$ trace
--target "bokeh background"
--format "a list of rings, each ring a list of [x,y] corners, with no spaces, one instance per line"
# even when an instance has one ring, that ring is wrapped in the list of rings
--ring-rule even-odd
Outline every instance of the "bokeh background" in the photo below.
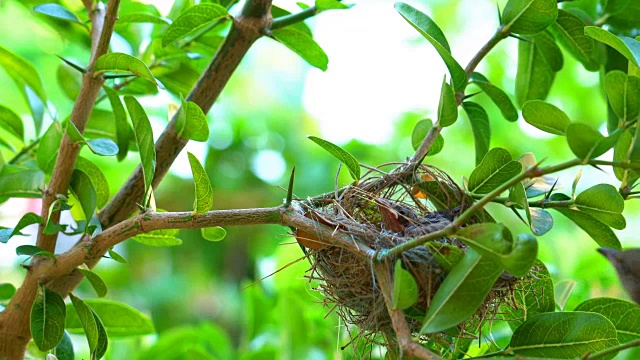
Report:
[[[364,164],[372,165],[403,160],[412,154],[410,138],[413,127],[420,119],[435,117],[441,81],[447,71],[433,48],[394,11],[392,0],[354,0],[350,10],[325,12],[307,22],[331,61],[326,73],[311,67],[283,46],[268,38],[259,40],[242,63],[208,117],[212,136],[207,143],[191,143],[186,147],[204,163],[214,188],[214,209],[265,207],[282,203],[291,167],[296,166],[295,194],[302,198],[333,190],[339,162],[305,137],[312,134],[342,145]],[[182,246],[156,249],[129,240],[115,249],[130,261],[125,265],[105,260],[95,269],[109,287],[107,298],[128,303],[151,317],[159,335],[112,340],[106,359],[167,359],[167,348],[194,345],[182,358],[227,359],[344,359],[379,356],[379,349],[349,345],[349,330],[342,324],[305,276],[309,266],[287,228],[276,226],[227,227],[228,236],[221,242],[205,242],[198,231],[181,231]],[[65,24],[32,12],[37,1],[1,0],[0,11],[0,45],[29,60],[38,68],[51,103],[51,118],[65,119],[73,106],[58,83],[59,55],[82,64],[87,62],[86,38]],[[554,229],[540,238],[540,257],[561,289],[571,289],[564,307],[570,310],[586,299],[603,296],[626,298],[611,266],[595,251],[597,244],[572,223],[554,213]],[[499,25],[495,0],[406,0],[434,18],[448,38],[455,58],[465,65]],[[559,73],[548,99],[576,120],[603,129],[607,110],[597,74],[588,72],[565,53],[564,69]],[[488,110],[492,128],[492,146],[506,147],[515,158],[529,151],[549,165],[573,157],[564,139],[543,134],[520,120],[516,123],[506,122],[484,94],[473,98]],[[442,168],[461,184],[474,168],[473,139],[468,120],[462,112],[457,123],[444,131],[444,151],[426,161]],[[193,185],[185,151],[156,192],[158,207],[171,211],[186,211],[193,207]],[[517,39],[506,39],[477,68],[491,81],[513,94],[516,65]],[[33,237],[15,237],[7,244],[0,244],[0,281],[19,285],[24,274],[14,247],[35,242]],[[167,106],[180,100],[162,90],[156,95],[139,98],[152,120],[156,138],[167,122]],[[92,158],[104,169],[113,195],[139,161],[134,152],[121,164],[113,158]],[[8,76],[0,70],[0,103],[21,113],[33,140],[29,109]],[[25,211],[39,212],[40,199],[12,199],[0,205],[0,226],[13,227]],[[638,246],[637,201],[625,202],[626,230],[616,232],[625,247]],[[578,190],[603,182],[620,185],[610,172],[584,168]],[[488,210],[515,233],[529,230],[507,209],[491,205]],[[509,335],[508,328],[496,322],[473,352],[480,354],[492,340],[499,343]],[[558,174],[560,187],[567,194],[579,170],[574,168]],[[137,54],[125,36],[115,36],[114,50]],[[169,14],[173,1],[151,1],[164,16]],[[79,1],[61,2],[86,20]],[[298,9],[294,0],[274,0],[275,4],[291,11]],[[75,243],[73,238],[61,238],[58,253]],[[73,337],[79,352],[87,350],[82,336]],[[77,292],[87,297],[95,296],[84,282]],[[345,169],[338,178],[339,186],[349,183]],[[202,68],[209,59],[194,60],[194,68]],[[635,358],[629,350],[618,358]],[[144,25],[134,31],[150,33]],[[123,7],[136,5],[123,1]],[[104,102],[99,108],[110,110]]]

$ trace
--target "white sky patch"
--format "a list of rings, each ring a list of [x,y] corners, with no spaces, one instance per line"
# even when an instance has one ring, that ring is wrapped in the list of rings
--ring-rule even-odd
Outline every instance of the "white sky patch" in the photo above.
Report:
[[[284,159],[281,153],[273,150],[263,150],[256,153],[251,160],[251,169],[254,174],[262,180],[269,183],[273,183],[280,179],[283,176],[286,166]]]

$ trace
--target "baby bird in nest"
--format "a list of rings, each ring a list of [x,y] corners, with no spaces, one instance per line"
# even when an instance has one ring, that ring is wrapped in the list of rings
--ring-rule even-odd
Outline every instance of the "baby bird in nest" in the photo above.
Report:
[[[400,233],[407,237],[414,237],[423,236],[442,229],[451,223],[457,213],[457,209],[445,210],[430,213],[420,216],[410,207],[404,204],[394,202],[380,198],[375,198],[375,201],[381,214],[383,224],[385,228],[396,233]]]

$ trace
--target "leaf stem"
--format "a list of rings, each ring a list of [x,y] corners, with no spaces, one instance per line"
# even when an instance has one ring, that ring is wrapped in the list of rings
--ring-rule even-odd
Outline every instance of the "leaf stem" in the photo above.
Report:
[[[273,30],[281,28],[297,23],[301,22],[305,20],[314,16],[320,12],[314,5],[300,12],[293,14],[286,15],[278,18],[274,19],[270,29]]]
[[[640,340],[635,340],[630,342],[609,348],[602,351],[591,354],[586,354],[580,359],[589,360],[598,359],[606,357],[611,354],[617,353],[619,351],[631,348],[640,346]]]

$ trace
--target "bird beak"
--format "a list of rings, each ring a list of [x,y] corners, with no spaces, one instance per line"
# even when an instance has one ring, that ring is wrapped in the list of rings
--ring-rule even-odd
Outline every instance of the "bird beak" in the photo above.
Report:
[[[615,256],[618,252],[619,251],[611,248],[606,248],[605,247],[597,249],[598,252],[606,257],[609,261],[613,261],[615,260]]]

